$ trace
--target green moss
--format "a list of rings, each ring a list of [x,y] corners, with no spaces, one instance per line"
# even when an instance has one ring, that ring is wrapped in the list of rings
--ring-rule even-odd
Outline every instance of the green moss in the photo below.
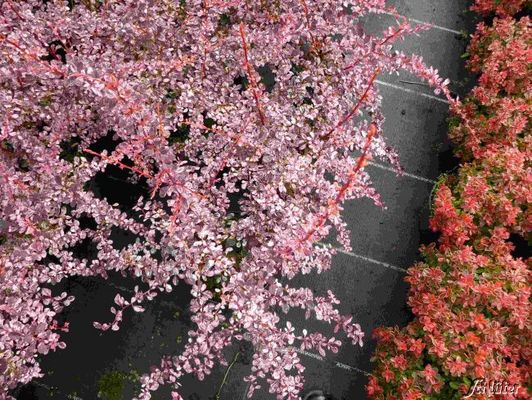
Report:
[[[102,375],[97,383],[98,389],[98,398],[105,400],[123,400],[123,393],[126,383],[135,384],[140,383],[140,376],[137,370],[132,369],[130,372],[126,373],[119,371],[109,371]],[[134,391],[137,395],[139,387],[134,387]]]
[[[137,383],[140,382],[140,374],[135,370],[131,370],[128,376],[128,379],[129,381]]]
[[[106,400],[123,400],[123,391],[125,382],[128,377],[128,375],[118,371],[110,371],[105,374],[99,379],[98,384],[98,398]]]

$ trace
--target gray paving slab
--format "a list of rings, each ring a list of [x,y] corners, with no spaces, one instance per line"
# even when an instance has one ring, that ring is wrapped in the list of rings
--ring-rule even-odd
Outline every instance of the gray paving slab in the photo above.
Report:
[[[471,4],[471,0],[388,0],[385,4],[395,7],[398,12],[411,18],[441,26],[447,28],[459,31],[464,30],[470,31],[473,27],[472,14],[467,11]]]
[[[303,395],[314,390],[322,390],[326,393],[332,396],[334,400],[359,400],[365,398],[364,390],[364,386],[367,382],[367,377],[359,373],[336,367],[330,362],[324,362],[315,358],[306,356],[301,357],[306,368],[305,372],[306,380]],[[254,393],[253,400],[274,400],[277,398],[268,392],[267,387],[263,387]],[[241,400],[239,397],[234,400]]]
[[[353,346],[346,339],[337,354],[329,353],[325,356],[328,360],[338,362],[369,372],[371,368],[369,360],[375,344],[371,336],[375,327],[396,325],[403,326],[410,320],[411,314],[406,304],[407,286],[404,281],[405,273],[388,269],[382,266],[348,256],[340,253],[333,258],[333,265],[332,269],[321,274],[312,273],[307,275],[300,275],[289,283],[295,287],[310,287],[316,296],[323,296],[327,294],[327,290],[332,290],[341,302],[338,306],[340,313],[353,316],[353,322],[358,322],[365,333],[364,346]],[[323,322],[310,318],[306,320],[302,311],[295,309],[283,316],[283,320],[290,320],[297,329],[306,329],[310,332],[320,332],[329,336],[334,334],[331,326]],[[344,335],[338,334],[338,338],[345,339]]]
[[[383,98],[382,108],[385,116],[384,133],[387,143],[393,147],[399,155],[401,164],[405,171],[430,179],[436,179],[439,174],[440,164],[438,160],[439,154],[448,150],[449,144],[447,137],[447,127],[448,105],[422,96],[417,93],[405,92],[392,87],[380,86],[379,90]]]
[[[364,256],[403,268],[407,268],[418,256],[418,249],[422,233],[427,227],[430,207],[429,199],[432,188],[429,184],[406,177],[397,178],[393,173],[376,169],[372,173],[374,187],[378,190],[385,204],[386,209],[375,206],[373,202],[367,198],[345,202],[343,216],[351,232],[351,244],[353,253]],[[323,242],[334,243],[334,240],[328,239]]]
[[[426,64],[437,69],[441,77],[451,79],[450,88],[452,92],[462,96],[470,89],[474,81],[465,68],[461,58],[466,51],[468,40],[467,36],[459,33],[454,33],[435,28],[431,28],[416,35],[406,36],[404,40],[399,41],[394,44],[394,49],[401,51],[408,55],[415,54],[423,57]],[[433,90],[424,85],[404,83],[406,81],[422,83],[420,80],[406,73],[402,73],[400,77],[383,75],[378,78],[424,93],[433,94]],[[368,32],[379,33],[394,23],[393,17],[388,15],[373,15],[363,20],[364,27]]]
[[[149,372],[152,365],[158,365],[163,355],[180,354],[187,337],[187,333],[191,328],[189,305],[189,289],[183,286],[171,294],[158,295],[152,303],[146,303],[146,311],[142,313],[126,312],[120,330],[101,332],[92,327],[92,321],[106,322],[112,318],[109,309],[117,292],[127,296],[135,281],[112,276],[110,282],[115,282],[121,286],[115,287],[100,279],[88,279],[76,278],[63,283],[61,289],[76,295],[76,300],[62,316],[70,322],[70,332],[63,335],[67,349],[51,353],[42,359],[41,363],[45,376],[19,391],[19,400],[64,400],[68,398],[79,400],[110,399],[104,396],[98,397],[102,379],[118,373],[128,376],[123,380],[123,390],[121,399],[131,399],[139,385],[135,377]],[[214,399],[226,371],[226,367],[218,366],[204,381],[198,381],[195,377],[185,376],[181,381],[183,385],[181,393],[186,400]],[[217,400],[231,400],[244,391],[245,384],[240,377],[236,380],[234,375],[228,384],[224,385]],[[170,396],[170,387],[164,387],[154,393],[153,400],[168,400]],[[238,348],[237,344],[227,351],[226,358],[230,361]],[[237,363],[244,365],[242,357]]]

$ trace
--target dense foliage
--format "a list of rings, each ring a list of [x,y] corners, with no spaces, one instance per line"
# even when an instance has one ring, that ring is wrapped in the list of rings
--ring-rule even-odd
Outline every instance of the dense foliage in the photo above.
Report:
[[[296,307],[344,332],[353,344],[362,345],[362,328],[336,309],[337,300],[332,292],[315,296],[309,288],[292,287],[289,280],[298,273],[328,270],[334,249],[312,246],[335,228],[339,242],[349,251],[349,233],[340,215],[344,201],[366,196],[380,203],[363,165],[373,156],[398,166],[396,153],[386,145],[382,135],[383,117],[375,81],[379,74],[404,69],[420,77],[449,97],[446,83],[419,58],[391,50],[395,41],[424,27],[410,27],[405,19],[396,15],[396,24],[378,36],[366,35],[357,19],[371,13],[395,13],[380,0],[258,1],[229,0],[17,1],[7,0],[0,3],[0,188],[0,396],[6,397],[9,389],[42,375],[36,357],[66,346],[59,335],[69,327],[57,322],[60,311],[74,300],[68,293],[57,294],[55,284],[73,275],[106,277],[111,270],[139,279],[134,295],[128,299],[116,294],[111,323],[94,322],[95,328],[118,330],[125,311],[143,312],[142,303],[153,299],[161,291],[171,292],[180,280],[191,286],[194,328],[182,354],[166,358],[142,379],[141,399],[148,399],[160,385],[171,384],[177,391],[181,375],[191,373],[202,379],[218,361],[225,363],[222,351],[233,341],[250,338],[256,350],[249,380],[251,396],[262,377],[278,398],[295,399],[303,384],[303,367],[294,348],[337,351],[340,341],[317,332],[296,331],[290,323],[281,325],[278,313]],[[117,173],[128,174],[134,197],[130,205],[99,196],[94,181]],[[135,242],[119,248],[111,236],[117,229],[136,235]],[[79,254],[79,246],[92,246],[96,255],[88,257]]]
[[[472,9],[482,14],[487,15],[494,13],[499,16],[510,16],[515,14],[522,10],[526,7],[532,7],[532,2],[529,0],[475,0],[475,4],[473,5]]]
[[[459,118],[454,118],[449,134],[456,144],[457,153],[466,161],[476,158],[482,158],[485,151],[515,144],[521,144],[524,139],[525,130],[529,129],[530,100],[528,96],[532,81],[529,64],[530,64],[532,35],[529,17],[524,17],[517,21],[512,18],[494,19],[492,27],[480,22],[470,44],[468,65],[473,72],[480,74],[479,82],[457,112],[468,123],[460,122]]]
[[[531,79],[530,62],[532,58],[530,18],[524,17],[517,21],[509,17],[494,20],[492,27],[480,23],[469,47],[469,68],[480,74],[478,84],[463,103],[453,107],[450,134],[462,163],[457,175],[443,175],[435,191],[431,228],[441,234],[438,243],[421,248],[425,260],[410,268],[406,279],[410,286],[409,304],[416,318],[405,328],[379,328],[374,332],[379,344],[373,359],[376,363],[375,373],[366,388],[372,399],[460,399],[471,390],[475,379],[483,379],[488,382],[502,381],[520,386],[516,395],[506,394],[499,398],[529,398],[528,387],[531,378],[532,340],[530,329],[530,260],[517,257],[511,238],[531,239],[532,217],[529,205],[532,199],[532,184],[530,119],[532,108],[530,101]],[[487,399],[488,394],[473,394],[471,399]]]

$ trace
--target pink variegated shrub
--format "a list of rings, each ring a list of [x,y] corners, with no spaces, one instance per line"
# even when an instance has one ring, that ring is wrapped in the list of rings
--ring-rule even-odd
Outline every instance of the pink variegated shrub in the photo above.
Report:
[[[311,316],[330,323],[356,345],[362,345],[362,327],[338,312],[333,292],[315,297],[311,290],[284,283],[299,273],[328,270],[334,249],[312,245],[335,229],[340,243],[349,251],[349,232],[341,217],[343,201],[364,197],[380,202],[363,167],[371,156],[398,166],[396,153],[384,144],[381,98],[375,84],[378,74],[403,69],[419,76],[449,97],[445,82],[419,58],[391,50],[395,41],[424,27],[412,27],[398,15],[395,25],[378,36],[365,35],[359,18],[371,13],[395,13],[380,0],[258,1],[226,0],[4,1],[0,4],[0,235],[0,396],[42,374],[36,357],[64,346],[59,333],[69,326],[57,324],[57,314],[73,300],[67,293],[53,294],[55,284],[71,276],[106,276],[113,270],[137,278],[139,283],[131,299],[116,295],[112,322],[94,322],[95,328],[118,330],[125,311],[143,312],[143,304],[162,291],[171,292],[180,280],[191,286],[194,329],[181,356],[168,357],[142,379],[141,399],[147,399],[162,384],[171,384],[177,400],[180,377],[188,372],[202,379],[217,362],[226,363],[221,352],[232,342],[249,338],[256,349],[249,380],[251,395],[263,377],[278,398],[296,399],[303,384],[303,368],[295,348],[337,352],[340,340],[279,323],[278,309],[303,308]],[[130,179],[150,188],[128,209],[94,193],[91,181],[117,167],[130,174]],[[136,234],[136,242],[118,250],[109,236],[114,227]],[[95,259],[78,258],[74,250],[80,242],[90,242],[98,249]],[[102,151],[101,141],[112,134],[115,146]],[[95,222],[91,229],[79,223],[84,217]]]

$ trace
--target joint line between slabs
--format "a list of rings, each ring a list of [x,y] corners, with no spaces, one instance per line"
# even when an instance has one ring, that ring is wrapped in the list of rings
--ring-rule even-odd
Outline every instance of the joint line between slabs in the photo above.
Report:
[[[361,259],[384,267],[387,268],[401,272],[406,273],[407,271],[406,269],[399,267],[380,261],[364,256],[360,255],[350,252],[345,251],[341,249],[337,248],[338,251],[346,255]]]
[[[324,247],[331,247],[335,249],[339,252],[346,255],[364,260],[384,267],[390,269],[405,273],[408,271],[406,269],[396,266],[380,261],[361,255],[343,250],[341,248],[327,244],[322,242],[318,242],[315,244],[317,244]]]
[[[445,104],[449,104],[449,101],[435,96],[424,93],[410,89],[397,85],[379,80],[375,80],[375,84],[376,83],[383,86],[389,87],[409,93],[414,94],[434,100]]]
[[[401,176],[406,176],[421,181],[432,184],[436,184],[436,181],[414,174],[406,172],[403,172],[399,174],[399,178]],[[388,171],[396,173],[396,171],[392,168],[372,161],[368,161],[368,165],[369,165]]]
[[[431,27],[432,28],[436,29],[455,34],[461,35],[462,33],[463,32],[457,30],[439,25],[433,23],[427,22],[412,18],[408,17],[407,16],[408,21],[419,24],[427,25]],[[391,13],[385,12],[380,13],[392,16],[394,15]]]
[[[373,375],[364,370],[339,362],[331,360],[328,359],[320,355],[310,352],[304,350],[296,349],[295,350],[296,352],[300,354],[304,355],[310,358],[313,358],[322,362],[330,361],[331,362],[337,367],[347,370],[351,371],[355,371],[360,373],[366,376],[371,376]]]
[[[246,400],[247,399],[247,395],[249,391],[251,384],[251,382],[248,382],[245,389],[243,396],[242,395],[242,400]]]

